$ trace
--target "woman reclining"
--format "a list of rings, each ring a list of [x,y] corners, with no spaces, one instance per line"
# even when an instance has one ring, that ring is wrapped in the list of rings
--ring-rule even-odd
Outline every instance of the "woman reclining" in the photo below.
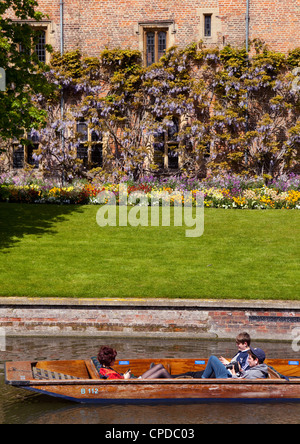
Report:
[[[114,369],[113,368],[116,358],[117,354],[116,350],[106,346],[100,348],[97,358],[101,366],[99,370],[100,377],[104,379],[123,379],[127,380],[131,378],[131,372],[127,371],[125,374],[121,374]],[[165,378],[172,379],[172,377],[169,373],[163,366],[164,365],[159,364],[151,368],[142,375],[139,379],[156,379]]]

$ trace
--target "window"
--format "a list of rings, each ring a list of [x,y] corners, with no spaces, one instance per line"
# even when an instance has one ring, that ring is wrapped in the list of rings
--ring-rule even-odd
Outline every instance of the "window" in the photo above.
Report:
[[[77,148],[77,159],[81,160],[84,167],[85,166],[86,167],[88,163],[88,148],[86,144],[88,140],[88,127],[86,123],[84,122],[81,122],[77,123],[76,128],[78,135],[79,145]]]
[[[210,8],[197,8],[196,14],[199,19],[199,31],[200,31],[199,35],[200,39],[204,41],[205,44],[210,45],[215,45],[220,44],[220,39],[223,32],[222,25],[222,16],[218,8]]]
[[[88,163],[88,147],[87,147],[82,144],[80,144],[77,148],[77,159],[82,160],[82,164],[86,167]]]
[[[79,140],[80,144],[77,148],[77,158],[80,159],[85,167],[95,168],[98,167],[102,167],[103,163],[103,146],[101,138],[95,130],[90,130],[86,122],[78,122],[76,126],[76,130],[79,136]]]
[[[178,27],[174,20],[166,20],[162,21],[140,22],[135,26],[134,30],[138,38],[138,44],[140,52],[143,54],[143,61],[145,66],[150,66],[154,63],[158,62],[163,55],[165,54],[167,49],[177,44],[176,37]]]
[[[29,138],[27,139],[31,142],[27,145],[20,145],[14,144],[13,149],[13,168],[16,169],[23,169],[26,165],[30,165],[36,169],[39,168],[39,162],[36,158],[35,160],[34,151],[38,149],[39,145],[40,144],[36,143]]]
[[[167,47],[167,33],[164,31],[158,33],[158,60],[165,54]]]
[[[81,122],[77,123],[77,133],[79,134],[79,138],[80,142],[84,142],[83,143],[88,141],[88,127],[86,123],[84,122]]]
[[[29,55],[32,50],[37,56],[39,61],[43,63],[49,62],[49,57],[50,57],[49,53],[46,48],[47,44],[51,44],[53,42],[50,40],[54,38],[52,36],[53,32],[51,29],[51,24],[43,23],[42,24],[38,23],[34,23],[30,22],[30,25],[35,33],[35,45],[32,49],[24,46],[20,44],[19,47],[19,51],[25,55]],[[19,22],[22,23],[28,23],[26,22]]]
[[[145,30],[145,34],[144,38],[145,40],[146,64],[147,67],[159,61],[161,57],[165,54],[167,47],[167,29],[155,29],[153,30]]]
[[[147,62],[147,66],[149,66],[154,63],[155,63],[155,33],[153,32],[150,32],[146,33],[146,41],[147,39],[146,46]]]
[[[38,145],[37,145],[32,144],[27,147],[27,163],[32,166],[36,169],[39,168],[39,162],[34,156],[34,151],[38,149]]]
[[[167,133],[164,132],[157,134],[156,140],[154,144],[154,162],[162,169],[179,169],[179,160],[178,151],[179,145],[177,137],[179,130],[179,118],[173,118],[173,126],[170,126]]]
[[[97,132],[93,130],[91,133],[91,139],[92,143],[91,150],[91,163],[93,168],[98,167],[102,167],[103,165],[103,146],[101,137],[97,134]]]
[[[210,14],[205,14],[204,17],[204,36],[207,37],[211,37],[212,35],[212,15]]]
[[[40,30],[39,33],[38,42],[36,45],[35,51],[37,55],[40,62],[46,63],[46,33],[44,30]]]
[[[179,132],[179,121],[177,118],[173,118],[173,126],[168,129],[167,149],[168,157],[168,168],[171,169],[178,169],[179,165],[178,158],[178,150],[179,146],[177,136]]]
[[[14,146],[13,151],[13,168],[16,169],[20,169],[24,168],[24,146]]]

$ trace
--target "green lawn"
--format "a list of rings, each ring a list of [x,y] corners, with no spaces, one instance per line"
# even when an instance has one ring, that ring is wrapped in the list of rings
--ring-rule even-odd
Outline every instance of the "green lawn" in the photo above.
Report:
[[[185,227],[99,227],[96,222],[96,214],[99,207],[90,206],[23,205],[0,203],[0,296],[57,297],[122,297],[179,298],[231,298],[254,299],[300,299],[299,287],[299,260],[300,256],[299,239],[300,212],[291,210],[237,210],[205,209],[205,234],[198,238],[185,238]]]

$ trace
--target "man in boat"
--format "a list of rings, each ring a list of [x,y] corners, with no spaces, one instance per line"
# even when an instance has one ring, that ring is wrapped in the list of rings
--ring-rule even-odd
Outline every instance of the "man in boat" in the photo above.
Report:
[[[229,378],[240,379],[264,379],[268,377],[268,366],[264,362],[266,358],[265,352],[259,348],[254,348],[250,347],[249,354],[248,362],[250,368],[246,371],[241,369],[238,375],[234,367],[230,370],[215,356],[211,356],[209,360],[205,370],[202,376],[202,379],[206,379],[211,378],[212,373],[216,374],[215,375],[216,379],[225,379]]]
[[[238,364],[238,370],[233,364],[231,369],[227,368],[228,366],[223,364],[217,356],[211,356],[204,372],[196,372],[200,374],[196,376],[191,375],[191,373],[171,376],[162,364],[155,365],[149,370],[143,374],[140,378],[145,379],[170,379],[177,378],[179,379],[186,376],[191,376],[196,379],[209,379],[213,377],[217,379],[225,379],[229,378],[240,379],[264,379],[268,377],[268,366],[264,362],[266,358],[265,352],[259,348],[251,348],[251,346],[247,352],[248,357],[246,370],[243,370],[239,362],[234,362]]]
[[[246,371],[250,369],[249,362],[249,355],[248,353],[250,349],[251,341],[251,337],[247,332],[243,332],[238,335],[236,339],[236,343],[238,350],[238,352],[230,362],[222,356],[219,358],[222,364],[224,364],[228,369],[235,368],[237,373],[240,373],[240,368],[242,371]]]
[[[221,363],[226,366],[230,373],[233,367],[237,376],[241,376],[241,371],[246,371],[250,369],[249,362],[249,353],[251,343],[251,339],[250,335],[246,332],[241,332],[236,338],[236,343],[238,350],[238,352],[233,358],[230,362],[223,357],[222,356],[219,358]],[[172,376],[176,378],[185,377],[189,377],[195,379],[201,379],[203,375],[204,371],[200,371],[196,372],[188,372],[178,375]],[[214,371],[209,378],[215,378]],[[164,371],[164,376],[162,377],[167,377]]]

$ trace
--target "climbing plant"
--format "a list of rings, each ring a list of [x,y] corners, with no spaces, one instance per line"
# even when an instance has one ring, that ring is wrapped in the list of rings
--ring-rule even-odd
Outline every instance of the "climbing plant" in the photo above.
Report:
[[[159,62],[147,68],[143,65],[141,54],[136,50],[107,49],[97,58],[83,58],[79,51],[53,55],[50,70],[46,75],[48,82],[57,86],[50,99],[38,95],[39,106],[48,112],[48,127],[36,133],[42,143],[36,155],[48,171],[64,171],[65,177],[101,175],[114,181],[126,175],[135,179],[158,168],[153,155],[153,146],[163,143],[171,132],[176,143],[176,149],[182,160],[181,169],[190,175],[198,176],[207,167],[214,171],[224,170],[241,173],[271,176],[290,170],[299,162],[300,131],[300,100],[299,89],[295,87],[295,67],[300,66],[300,51],[295,50],[286,55],[269,50],[262,42],[253,41],[250,57],[244,48],[230,47],[207,49],[201,44],[193,44],[183,49],[174,47],[169,49]],[[76,123],[83,121],[101,138],[107,150],[103,167],[88,172],[86,167],[76,154],[81,135],[76,133]],[[61,98],[65,105],[63,119],[61,112]]]

